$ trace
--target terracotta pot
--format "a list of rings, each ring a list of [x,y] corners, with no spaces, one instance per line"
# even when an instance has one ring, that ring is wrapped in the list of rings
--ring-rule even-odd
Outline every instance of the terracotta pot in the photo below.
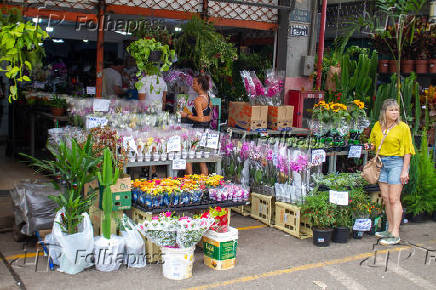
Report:
[[[57,116],[62,116],[64,115],[65,109],[63,108],[52,107],[51,110],[52,115]]]
[[[414,69],[414,65],[415,61],[413,60],[402,60],[401,63],[401,72],[404,73],[411,73]]]
[[[389,60],[389,72],[391,73],[395,73],[396,71],[396,65],[398,61],[394,60]]]
[[[379,74],[380,73],[388,73],[389,67],[389,60],[379,60],[378,65]]]
[[[436,73],[436,59],[431,59],[429,60],[428,61],[428,73]]]
[[[427,73],[428,71],[428,60],[416,60],[416,73]]]

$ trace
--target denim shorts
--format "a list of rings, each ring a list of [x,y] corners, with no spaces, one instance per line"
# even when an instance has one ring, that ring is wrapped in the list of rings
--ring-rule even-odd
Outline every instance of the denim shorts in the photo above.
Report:
[[[401,182],[400,178],[403,167],[403,157],[401,156],[381,156],[381,158],[383,165],[381,169],[380,177],[379,178],[379,182],[390,184],[401,184]]]

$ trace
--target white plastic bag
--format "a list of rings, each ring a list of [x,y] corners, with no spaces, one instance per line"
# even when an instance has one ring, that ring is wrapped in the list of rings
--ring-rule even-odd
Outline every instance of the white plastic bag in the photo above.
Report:
[[[56,215],[53,226],[53,236],[56,242],[58,242],[61,248],[61,255],[59,259],[59,271],[74,275],[93,265],[92,257],[94,246],[93,228],[88,213],[82,213],[83,218],[81,224],[79,224],[77,233],[70,235],[65,234],[62,230],[59,222],[61,222],[61,215],[64,211],[62,208]]]
[[[110,239],[106,239],[105,237],[99,236],[95,238],[94,250],[95,266],[98,271],[109,272],[118,270],[120,266],[124,261],[124,247],[125,245],[123,237],[112,235]]]
[[[55,239],[52,233],[51,233],[45,236],[44,243],[47,247],[49,252],[49,255],[55,265],[59,265],[59,260],[62,254],[62,253],[60,245]]]
[[[138,268],[142,268],[146,266],[146,253],[145,244],[143,239],[139,232],[130,220],[131,219],[124,220],[123,218],[124,231],[121,231],[121,233],[125,243],[125,256],[124,263],[129,267]]]

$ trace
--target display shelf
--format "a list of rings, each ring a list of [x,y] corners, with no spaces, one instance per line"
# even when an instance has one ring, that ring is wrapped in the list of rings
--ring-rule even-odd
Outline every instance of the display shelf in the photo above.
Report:
[[[195,205],[179,206],[175,207],[155,208],[151,209],[149,208],[145,208],[137,204],[132,204],[132,207],[148,213],[156,214],[169,211],[174,212],[179,212],[195,210],[204,209],[209,209],[210,207],[214,207],[218,206],[222,208],[230,208],[244,205],[248,205],[249,203],[248,201],[236,202],[229,201],[219,202],[213,201],[215,202],[211,202]]]
[[[242,129],[226,127],[225,130],[230,133],[248,136],[259,136],[280,135],[284,134],[291,135],[300,135],[298,134],[306,135],[310,134],[310,130],[305,128],[297,128],[293,127],[288,131],[284,131],[270,130],[270,129],[263,131],[247,131]]]

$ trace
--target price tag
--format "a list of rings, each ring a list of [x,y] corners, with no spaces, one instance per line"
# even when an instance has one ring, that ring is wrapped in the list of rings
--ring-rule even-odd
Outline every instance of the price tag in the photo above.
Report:
[[[174,152],[181,151],[181,136],[180,138],[179,134],[168,139],[167,146],[167,152]]]
[[[348,154],[348,158],[360,158],[362,153],[362,146],[358,145],[353,145],[349,147],[351,148],[350,149]]]
[[[208,132],[208,130],[204,131],[206,132],[200,133],[202,132],[197,132],[199,140],[200,140],[199,142],[199,146],[202,147],[206,147]]]
[[[172,163],[172,169],[175,170],[185,170],[186,168],[186,159],[174,159]]]
[[[99,117],[87,116],[86,121],[86,128],[89,129],[90,129],[98,127],[105,127],[108,122],[108,120],[107,119],[103,117]]]
[[[326,152],[322,149],[317,149],[312,151],[312,163],[317,164],[318,164],[322,163],[326,161]]]
[[[348,192],[342,192],[331,190],[329,190],[329,199],[330,203],[333,203],[339,205],[344,205],[344,206],[348,205]]]
[[[217,133],[209,132],[207,136],[207,146],[205,147],[213,149],[218,149],[219,137],[219,133]]]
[[[93,111],[95,112],[99,111],[100,112],[106,112],[109,110],[109,106],[111,101],[106,99],[94,99],[93,104]]]
[[[354,224],[353,226],[353,230],[358,231],[370,231],[371,229],[372,223],[371,219],[356,219]]]
[[[96,87],[86,87],[86,94],[91,95],[95,95],[96,93]]]

